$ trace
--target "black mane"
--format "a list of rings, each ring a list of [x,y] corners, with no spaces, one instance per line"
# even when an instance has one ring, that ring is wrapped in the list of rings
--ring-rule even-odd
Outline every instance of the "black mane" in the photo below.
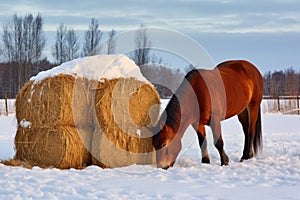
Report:
[[[166,121],[165,123],[169,126],[175,130],[179,130],[178,129],[180,125],[181,119],[181,113],[180,104],[178,99],[175,93],[170,100],[163,114],[167,115],[166,116]]]
[[[187,74],[180,85],[176,91],[173,95],[168,104],[163,114],[163,115],[167,115],[166,118],[166,124],[176,130],[180,127],[181,121],[181,106],[185,106],[187,105],[183,105],[183,98],[190,89],[192,89],[191,84],[191,79],[192,81],[195,74],[195,73],[199,73],[198,70],[194,69]]]

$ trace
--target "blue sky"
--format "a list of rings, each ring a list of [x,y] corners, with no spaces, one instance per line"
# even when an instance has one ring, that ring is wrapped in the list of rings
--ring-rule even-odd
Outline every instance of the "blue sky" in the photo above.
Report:
[[[21,16],[30,13],[34,14],[41,13],[45,21],[44,28],[48,37],[48,42],[47,51],[49,51],[54,40],[54,33],[58,25],[62,22],[78,31],[82,31],[86,30],[91,18],[96,18],[99,22],[102,30],[107,31],[113,28],[120,33],[136,29],[142,23],[151,28],[152,27],[173,30],[186,35],[203,46],[215,63],[230,59],[245,59],[249,60],[255,64],[264,72],[268,70],[283,69],[291,66],[300,71],[300,1],[296,0],[254,0],[250,1],[232,0],[175,0],[171,1],[154,0],[150,1],[138,0],[99,1],[93,0],[86,1],[78,0],[74,0],[70,1],[62,0],[43,1],[39,0],[20,1],[6,1],[0,0],[0,22],[10,20],[13,14],[16,13]],[[181,64],[169,62],[175,67]]]

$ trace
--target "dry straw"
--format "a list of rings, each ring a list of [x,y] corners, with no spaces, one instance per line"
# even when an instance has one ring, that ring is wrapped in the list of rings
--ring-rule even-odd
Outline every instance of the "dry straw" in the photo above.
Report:
[[[2,162],[9,165],[52,167],[63,169],[72,168],[80,168],[93,164],[103,167],[119,167],[134,164],[155,164],[155,155],[152,143],[152,134],[148,132],[146,126],[155,124],[158,118],[160,101],[158,93],[153,86],[132,78],[124,78],[99,81],[93,81],[82,78],[75,78],[70,75],[57,75],[37,82],[29,81],[19,92],[16,99],[16,115],[19,126],[15,138],[16,155],[14,159]]]
[[[27,162],[34,166],[36,165],[42,167],[54,167],[62,169],[73,168],[83,168],[90,164],[90,154],[86,148],[84,143],[88,144],[91,142],[90,137],[92,130],[77,129],[77,128],[65,126],[66,127],[58,127],[50,128],[52,127],[42,128],[26,128],[18,127],[17,133],[15,139],[15,143],[16,151],[15,160]]]
[[[92,146],[93,163],[102,167],[119,167],[134,164],[155,164],[155,155],[152,143],[152,135],[145,127],[156,123],[159,114],[160,100],[157,91],[150,85],[132,78],[127,79],[121,78],[120,79],[106,80],[99,83],[95,94],[95,103],[96,117],[99,127],[95,129]]]
[[[93,84],[94,83],[83,78],[79,78],[75,79],[72,75],[58,75],[56,76],[46,78],[36,83],[31,81],[24,85],[16,97],[16,115],[18,123],[19,123],[23,120],[29,121],[33,127],[46,126],[73,126],[88,127],[93,125],[91,120],[87,120],[90,114],[90,102],[89,91]]]
[[[16,115],[19,126],[15,138],[15,143],[16,153],[14,161],[7,162],[13,164],[20,162],[22,166],[26,163],[33,166],[36,165],[42,167],[55,167],[63,169],[68,168],[82,168],[91,164],[90,147],[92,136],[94,131],[93,126],[93,119],[91,116],[91,104],[92,96],[91,89],[96,81],[90,81],[84,78],[75,78],[70,75],[59,75],[46,78],[36,83],[31,81],[24,85],[17,95],[16,102]],[[23,121],[28,122],[25,127]]]

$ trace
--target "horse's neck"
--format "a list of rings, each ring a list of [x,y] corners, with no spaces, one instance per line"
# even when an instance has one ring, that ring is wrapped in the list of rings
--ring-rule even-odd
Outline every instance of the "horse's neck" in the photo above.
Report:
[[[180,137],[182,137],[185,131],[190,124],[194,121],[193,117],[194,117],[193,113],[192,113],[196,106],[195,106],[193,101],[195,97],[194,97],[190,94],[194,94],[194,92],[190,92],[193,90],[190,86],[186,87],[182,87],[182,84],[181,86],[173,96],[170,101],[165,111],[167,115],[166,122],[166,124],[172,128],[177,135],[178,133]]]

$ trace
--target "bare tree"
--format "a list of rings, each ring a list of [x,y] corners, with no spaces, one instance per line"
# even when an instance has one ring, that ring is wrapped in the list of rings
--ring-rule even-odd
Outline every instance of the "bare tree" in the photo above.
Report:
[[[138,66],[141,66],[150,62],[150,56],[151,42],[148,35],[147,31],[147,27],[146,29],[143,24],[141,24],[140,29],[137,30],[135,37],[135,48],[134,52],[133,59]]]
[[[24,16],[23,29],[23,44],[24,58],[25,62],[30,63],[31,63],[33,58],[32,58],[34,46],[33,48],[33,39],[34,19],[32,15],[31,14]]]
[[[40,14],[39,13],[35,19],[35,21],[33,27],[34,27],[33,32],[33,44],[34,50],[33,54],[35,64],[36,63],[41,62],[43,59],[42,55],[45,47],[46,45],[46,39],[45,35],[43,31],[43,20]]]
[[[22,63],[20,60],[19,56],[21,49],[19,49],[23,46],[20,44],[21,40],[22,30],[22,23],[19,22],[23,19],[21,18],[20,18],[15,14],[13,17],[12,21],[9,21],[3,24],[3,33],[2,37],[4,48],[3,46],[4,52],[4,56],[3,54],[4,60],[8,63],[16,63],[13,65],[15,65],[17,69],[15,74],[17,78],[13,77],[13,73],[9,73],[10,78],[11,80],[15,80],[16,84],[16,87],[13,87],[12,90],[16,90],[21,87],[22,83],[22,79],[24,75],[22,77]]]
[[[67,59],[68,61],[79,57],[79,51],[80,47],[78,41],[78,36],[74,30],[75,29],[69,29],[67,32],[66,37]]]
[[[4,51],[1,45],[0,48],[0,61],[2,61],[3,57]]]
[[[74,30],[75,29],[68,29],[67,26],[62,23],[61,23],[57,29],[56,36],[56,41],[52,48],[52,54],[55,60],[56,64],[60,64],[64,62],[66,62],[79,57],[79,52],[78,54],[79,49],[78,36]]]
[[[272,76],[271,71],[269,71],[265,73],[263,79],[264,77],[264,95],[267,96],[271,96],[271,86]]]
[[[66,61],[67,55],[66,48],[66,44],[67,28],[62,22],[57,29],[56,34],[56,41],[52,49],[52,54],[55,59],[56,64],[60,64]]]
[[[284,94],[288,96],[297,96],[298,94],[299,88],[299,77],[295,70],[293,68],[289,68],[285,70],[286,80],[285,86],[284,90],[285,90]]]
[[[42,29],[43,19],[39,13],[35,19],[30,13],[23,18],[18,16],[14,13],[12,21],[9,21],[3,25],[3,34],[2,36],[4,53],[3,51],[3,57],[5,61],[10,63],[14,62],[17,66],[17,84],[19,88],[25,83],[31,74],[32,64],[37,63],[41,60],[42,54],[46,44],[46,40]]]
[[[116,43],[117,39],[116,38],[116,32],[113,28],[108,34],[109,39],[108,37],[107,48],[107,54],[111,54],[115,53]]]
[[[22,17],[19,17],[15,14],[13,17],[13,22],[14,30],[13,35],[14,33],[14,58],[13,58],[15,62],[22,63],[22,44],[23,46],[22,41],[23,26],[23,21]]]
[[[13,62],[14,60],[14,56],[13,35],[13,27],[11,22],[8,22],[4,24],[2,28],[3,28],[3,33],[2,37],[3,43],[3,58],[5,62]]]
[[[83,56],[87,56],[99,54],[97,53],[101,51],[100,41],[102,40],[103,33],[99,28],[99,24],[97,20],[93,18],[92,17],[90,24],[89,23],[89,28],[85,33],[83,48]]]

